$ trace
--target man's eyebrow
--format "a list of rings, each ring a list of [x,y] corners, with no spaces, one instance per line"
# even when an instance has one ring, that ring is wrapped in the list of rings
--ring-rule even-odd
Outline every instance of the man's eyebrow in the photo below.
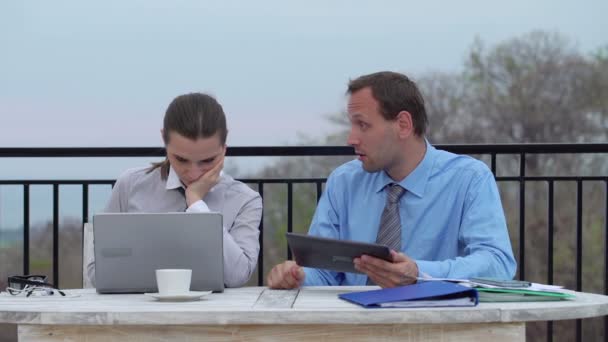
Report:
[[[351,114],[348,114],[348,116],[352,119],[356,119],[360,118],[365,117],[362,113],[355,113]]]

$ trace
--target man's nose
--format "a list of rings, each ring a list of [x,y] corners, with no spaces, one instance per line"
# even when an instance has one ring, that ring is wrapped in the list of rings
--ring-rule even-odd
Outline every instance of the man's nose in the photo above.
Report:
[[[347,143],[348,145],[355,146],[359,144],[359,140],[357,136],[355,134],[352,129],[351,129],[347,138]]]

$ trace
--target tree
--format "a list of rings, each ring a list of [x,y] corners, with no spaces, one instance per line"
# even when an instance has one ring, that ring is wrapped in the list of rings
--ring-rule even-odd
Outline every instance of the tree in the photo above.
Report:
[[[479,39],[474,43],[461,73],[423,75],[419,82],[427,102],[430,121],[430,136],[432,141],[444,143],[462,142],[471,143],[590,142],[606,141],[608,129],[608,54],[604,48],[589,56],[582,55],[573,43],[560,34],[537,31],[501,43],[488,50]],[[576,186],[573,182],[563,182],[555,186],[554,229],[555,233],[554,266],[555,281],[570,288],[575,286],[575,238],[576,216],[575,212]],[[547,213],[547,185],[543,182],[526,182],[526,278],[543,283],[547,278],[546,252],[548,222]],[[526,175],[572,175],[607,174],[607,159],[586,155],[535,155],[526,157]],[[600,187],[587,184],[584,190],[583,232],[584,260],[601,258],[602,215],[603,193]],[[514,248],[517,256],[519,247],[519,184],[501,184],[501,192]],[[587,291],[601,291],[602,278],[596,275],[603,274],[602,263],[585,263],[583,282]],[[501,175],[519,175],[519,156],[498,159]],[[571,338],[572,329],[568,329],[568,323],[555,323],[556,337]],[[529,324],[528,338],[538,337],[544,328],[544,324]],[[594,321],[593,326],[587,325],[585,331],[600,329],[600,322]]]

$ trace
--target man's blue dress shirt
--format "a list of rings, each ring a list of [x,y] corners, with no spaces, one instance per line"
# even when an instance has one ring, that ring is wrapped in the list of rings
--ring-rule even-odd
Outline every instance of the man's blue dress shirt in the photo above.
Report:
[[[463,156],[436,149],[427,142],[427,150],[421,163],[404,179],[397,183],[407,190],[400,200],[400,215],[402,231],[402,252],[416,261],[420,274],[426,274],[433,277],[466,278],[481,276],[513,279],[516,268],[503,210],[497,186],[493,175],[484,163],[468,156]],[[364,170],[359,160],[354,160],[336,168],[328,178],[325,191],[320,200],[310,227],[309,234],[337,239],[371,242],[376,241],[381,216],[386,200],[385,186],[394,182],[384,171],[369,173]],[[366,285],[367,276],[363,274],[345,273],[309,268],[304,268],[306,275],[304,285]]]

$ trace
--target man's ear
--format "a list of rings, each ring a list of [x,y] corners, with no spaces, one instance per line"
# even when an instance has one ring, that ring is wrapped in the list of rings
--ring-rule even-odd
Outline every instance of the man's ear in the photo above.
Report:
[[[396,117],[398,133],[399,137],[403,138],[407,138],[414,134],[414,130],[412,116],[408,111],[400,111]]]

